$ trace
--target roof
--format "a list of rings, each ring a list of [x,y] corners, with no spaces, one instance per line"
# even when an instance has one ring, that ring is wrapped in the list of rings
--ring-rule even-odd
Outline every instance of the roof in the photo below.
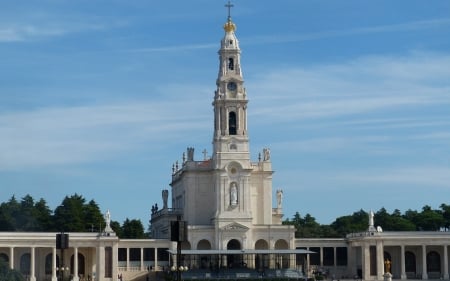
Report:
[[[231,254],[285,254],[312,254],[316,252],[303,249],[282,249],[266,250],[246,249],[241,250],[181,250],[181,255],[208,255]],[[177,250],[167,250],[171,254],[177,254]]]

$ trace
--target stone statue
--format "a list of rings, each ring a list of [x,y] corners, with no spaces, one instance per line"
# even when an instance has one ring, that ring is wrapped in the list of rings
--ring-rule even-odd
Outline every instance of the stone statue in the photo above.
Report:
[[[373,227],[374,225],[374,214],[372,210],[369,212],[369,227]]]
[[[276,192],[277,200],[277,207],[278,209],[282,209],[283,192],[281,189],[280,190],[279,188]]]
[[[163,207],[163,209],[167,209],[168,207],[168,203],[167,205],[168,200],[168,196],[169,192],[166,188],[165,190],[162,190]]]
[[[104,231],[107,235],[111,235],[109,234],[113,233],[113,231],[110,225],[111,221],[111,215],[109,209],[108,209],[104,216],[106,224]]]
[[[235,182],[234,181],[231,185],[230,192],[230,204],[233,206],[237,205],[237,186]]]
[[[108,209],[106,213],[105,214],[106,228],[110,228],[111,216],[109,209]]]
[[[377,230],[374,225],[374,214],[372,210],[369,213],[369,224],[368,231],[372,232],[376,232]]]
[[[194,161],[194,148],[192,147],[188,147],[187,150],[187,161]]]
[[[270,149],[268,148],[264,148],[263,151],[263,161],[269,161],[270,159]]]

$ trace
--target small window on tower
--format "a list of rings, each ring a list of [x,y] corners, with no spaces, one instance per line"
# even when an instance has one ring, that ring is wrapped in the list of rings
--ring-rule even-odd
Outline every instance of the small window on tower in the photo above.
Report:
[[[230,70],[234,70],[234,60],[233,58],[229,58],[228,61],[228,69]]]
[[[230,112],[229,115],[229,135],[236,135],[237,131],[236,120],[236,113],[234,112]]]
[[[233,40],[230,40],[229,43],[231,45],[233,45]]]

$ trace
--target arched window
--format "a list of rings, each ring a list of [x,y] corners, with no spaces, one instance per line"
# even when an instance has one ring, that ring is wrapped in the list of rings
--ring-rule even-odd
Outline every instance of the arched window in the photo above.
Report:
[[[6,254],[2,253],[0,253],[0,263],[3,262],[7,263],[9,262],[9,258]]]
[[[440,256],[436,251],[432,251],[428,253],[426,258],[427,268],[427,272],[441,272],[441,267]]]
[[[48,274],[52,274],[52,254],[47,254],[45,258],[45,274],[50,275]]]
[[[235,112],[231,112],[230,111],[228,120],[229,126],[229,135],[236,135],[237,131],[236,118],[236,114]]]
[[[25,275],[29,275],[30,273],[31,255],[28,253],[24,254],[23,254],[20,259],[20,272]]]
[[[239,267],[243,263],[242,259],[242,255],[238,255],[230,254],[231,255],[227,255],[227,264],[229,268]],[[231,239],[227,244],[227,250],[240,250],[241,248],[241,244],[238,240],[234,239]]]
[[[416,258],[414,254],[415,253],[409,252],[411,251],[406,251],[405,254],[405,271],[407,272],[411,272],[416,273]]]
[[[85,275],[85,256],[80,253],[78,253],[78,275]],[[71,268],[71,274],[74,274],[73,269],[74,271],[74,255],[72,255],[71,258],[70,262]]]

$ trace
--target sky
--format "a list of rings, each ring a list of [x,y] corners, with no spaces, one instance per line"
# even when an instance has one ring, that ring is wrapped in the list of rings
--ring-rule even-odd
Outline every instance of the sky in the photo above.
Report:
[[[13,195],[19,200],[29,193],[36,201],[42,197],[53,211],[66,197],[76,193],[88,200],[95,200],[103,213],[110,209],[112,220],[139,219],[147,229],[152,204],[162,205],[161,189],[169,189],[173,163],[180,160],[187,147],[195,147],[195,159],[201,160],[204,148],[211,154],[213,130],[213,99],[219,65],[218,54],[227,16],[226,1],[212,0],[173,1],[163,0],[70,0],[10,1],[3,0],[0,11],[0,202],[7,202]],[[270,147],[273,170],[273,190],[282,189],[284,218],[292,218],[297,211],[303,216],[309,213],[321,224],[330,224],[337,218],[361,210],[421,210],[426,204],[437,210],[442,203],[450,205],[450,1],[382,0],[377,1],[287,0],[279,1],[235,0],[231,14],[242,51],[241,62],[249,101],[248,116],[251,156],[255,163],[263,148]]]

